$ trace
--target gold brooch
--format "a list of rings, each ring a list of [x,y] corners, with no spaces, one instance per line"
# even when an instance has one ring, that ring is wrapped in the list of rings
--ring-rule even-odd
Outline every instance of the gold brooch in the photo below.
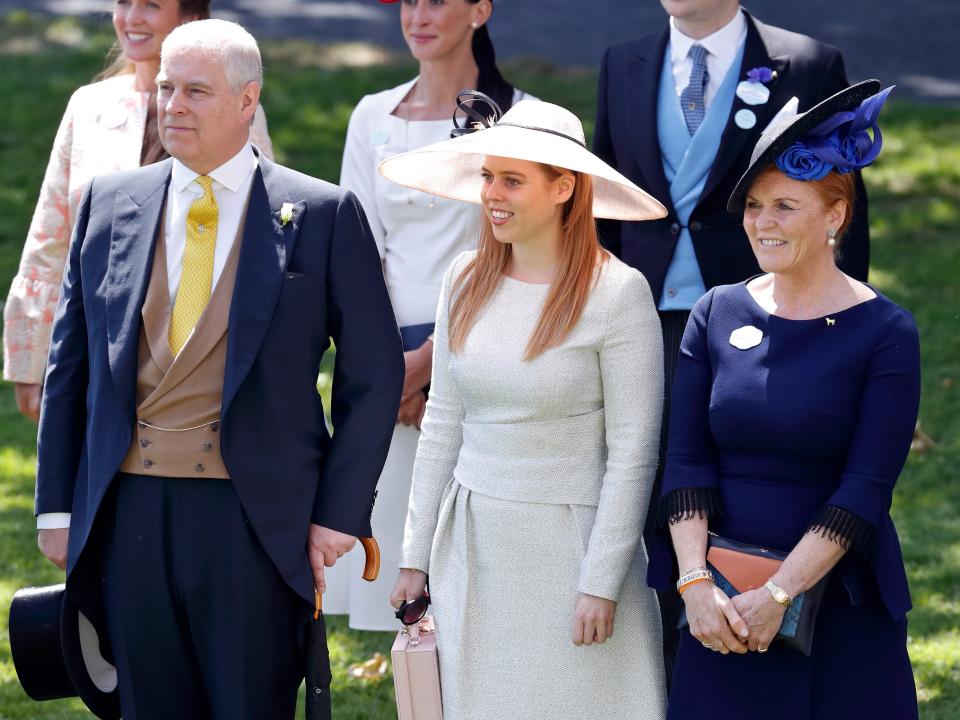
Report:
[[[835,326],[837,321],[833,318],[826,317],[826,325],[829,326]]]

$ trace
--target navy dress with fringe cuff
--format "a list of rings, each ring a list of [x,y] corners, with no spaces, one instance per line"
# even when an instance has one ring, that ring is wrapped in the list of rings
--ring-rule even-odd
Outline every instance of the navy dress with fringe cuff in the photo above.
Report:
[[[816,533],[848,550],[834,569],[817,620],[812,656],[773,644],[767,654],[721,655],[705,648],[688,633],[683,635],[673,675],[667,718],[731,717],[765,720],[772,710],[780,720],[817,720],[830,717],[882,717],[886,720],[914,720],[917,716],[915,687],[906,648],[906,617],[910,602],[898,538],[889,514],[893,490],[908,453],[919,406],[919,344],[912,316],[882,295],[829,316],[808,320],[790,320],[765,313],[743,283],[712,288],[693,309],[684,335],[671,400],[669,441],[658,518],[665,525],[696,517],[707,518],[710,531],[731,539],[788,552],[808,533]],[[651,576],[663,578],[662,564],[673,559],[651,556]]]

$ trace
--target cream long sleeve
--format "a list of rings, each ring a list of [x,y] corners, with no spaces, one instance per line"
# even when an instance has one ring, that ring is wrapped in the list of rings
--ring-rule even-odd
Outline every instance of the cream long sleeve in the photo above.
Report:
[[[582,564],[579,588],[581,592],[616,600],[641,537],[657,469],[664,387],[662,332],[649,285],[639,272],[630,273],[609,307],[605,338],[599,354],[604,406],[607,456],[600,497],[586,556]]]
[[[473,253],[464,253],[455,260],[444,276],[438,306],[434,336],[431,385],[417,450],[401,557],[401,567],[429,572],[430,554],[444,487],[452,479],[462,443],[462,424],[465,412],[464,406],[450,372],[450,353],[448,339],[448,323],[450,292],[454,277],[462,271],[467,257]]]
[[[641,535],[656,469],[663,396],[662,343],[659,322],[648,285],[642,275],[612,257],[601,268],[580,320],[562,344],[527,362],[522,358],[550,287],[505,278],[468,335],[463,352],[452,355],[448,348],[447,325],[451,282],[473,255],[467,252],[459,257],[445,277],[437,318],[432,386],[415,465],[401,566],[428,572],[438,515],[447,489],[455,481],[472,492],[512,501],[570,505],[586,525],[579,591],[616,600],[631,566]]]

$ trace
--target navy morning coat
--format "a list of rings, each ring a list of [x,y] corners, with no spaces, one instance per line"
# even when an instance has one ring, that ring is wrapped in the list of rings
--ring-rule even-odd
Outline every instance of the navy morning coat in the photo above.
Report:
[[[738,97],[731,108],[716,157],[700,197],[687,222],[706,289],[739,282],[760,272],[742,225],[742,216],[729,213],[725,206],[734,187],[749,165],[750,155],[763,130],[788,100],[797,95],[801,112],[848,86],[843,60],[838,50],[807,37],[762,23],[743,10],[748,28],[740,76],[744,80],[749,69],[767,66],[778,75],[765,84],[771,91],[766,104],[751,106]],[[596,154],[665,205],[669,216],[659,220],[640,222],[600,221],[601,242],[620,259],[641,271],[650,284],[654,299],[662,296],[664,280],[680,234],[680,221],[672,204],[660,150],[657,129],[657,103],[661,72],[669,39],[669,28],[641,39],[609,47],[603,59],[599,78],[594,150]],[[858,172],[856,176],[857,201],[851,225],[842,244],[841,269],[857,279],[866,280],[869,260],[869,233],[866,190]],[[746,108],[756,113],[756,125],[746,130],[736,126],[735,113]]]
[[[244,509],[262,545],[287,583],[312,604],[314,584],[305,545],[311,522],[354,535],[369,536],[375,488],[390,443],[404,378],[402,350],[376,247],[359,202],[350,192],[272,163],[261,155],[252,185],[229,320],[227,359],[223,384],[221,445],[223,459]],[[67,565],[68,583],[92,531],[99,507],[132,441],[135,418],[135,392],[141,314],[173,160],[95,178],[83,197],[71,243],[53,329],[39,429],[36,513],[72,512]],[[332,339],[337,349],[331,412],[336,434],[331,440],[316,386],[321,360]],[[293,219],[281,221],[282,204],[294,204]]]

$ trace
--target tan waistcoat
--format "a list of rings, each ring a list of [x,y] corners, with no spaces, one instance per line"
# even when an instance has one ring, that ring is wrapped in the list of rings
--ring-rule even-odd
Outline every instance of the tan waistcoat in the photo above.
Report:
[[[133,442],[119,471],[134,474],[170,477],[230,478],[220,452],[220,418],[227,347],[227,329],[245,218],[241,218],[238,233],[212,295],[193,332],[177,357],[173,357],[167,338],[172,305],[169,293],[163,221],[160,228],[151,275],[142,311],[142,321],[139,345],[136,395],[137,405],[137,424]]]

